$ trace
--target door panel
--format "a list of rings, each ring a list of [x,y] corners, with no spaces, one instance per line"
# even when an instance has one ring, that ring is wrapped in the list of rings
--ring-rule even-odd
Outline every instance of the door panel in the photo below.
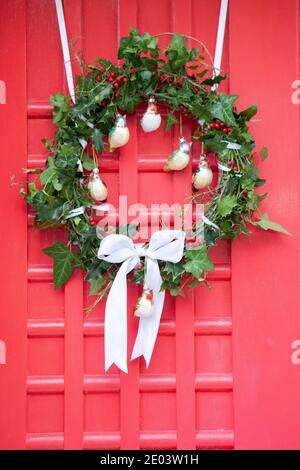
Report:
[[[251,241],[223,242],[211,251],[217,268],[210,276],[211,289],[202,286],[178,300],[167,296],[157,341],[149,369],[141,360],[130,362],[128,376],[113,367],[105,374],[103,343],[104,302],[87,317],[83,309],[90,303],[81,273],[76,272],[63,290],[55,291],[52,280],[52,265],[41,249],[66,236],[61,230],[40,232],[32,230],[33,214],[26,215],[26,208],[16,193],[4,187],[5,236],[3,240],[5,272],[1,272],[3,286],[9,284],[2,299],[0,339],[6,340],[9,361],[0,370],[4,385],[1,389],[0,447],[38,449],[177,449],[277,447],[282,428],[288,435],[282,443],[286,447],[297,446],[286,417],[279,417],[279,424],[274,428],[277,404],[284,401],[286,414],[292,417],[291,394],[293,406],[297,406],[289,373],[296,384],[296,368],[289,363],[289,341],[294,340],[299,302],[296,296],[296,260],[283,267],[286,259],[297,249],[297,237],[291,239],[255,233]],[[273,105],[275,91],[279,116],[283,135],[291,134],[287,156],[298,170],[298,109],[286,100],[291,80],[297,77],[296,43],[298,31],[295,18],[298,2],[290,0],[283,6],[277,0],[272,2],[273,15],[278,23],[284,16],[285,42],[279,44],[268,18],[271,1],[254,1],[248,9],[241,0],[232,0],[222,67],[230,72],[230,91],[241,93],[240,106],[247,105],[256,100],[260,103],[262,123],[252,125],[259,144],[266,143],[271,149],[271,160],[263,165],[271,196],[265,207],[293,232],[297,234],[298,172],[291,172],[282,182],[280,167],[286,160],[281,136],[269,128],[278,124]],[[40,139],[54,134],[49,95],[62,90],[67,92],[54,2],[47,0],[13,0],[5,6],[6,22],[0,14],[4,44],[17,43],[12,53],[1,54],[2,71],[10,93],[7,105],[0,107],[2,128],[10,138],[4,141],[5,152],[13,155],[8,164],[1,160],[1,173],[6,184],[13,172],[20,181],[22,167],[41,167],[47,157]],[[68,37],[74,39],[76,49],[82,50],[87,62],[99,56],[115,60],[120,37],[128,34],[129,25],[151,33],[174,31],[199,38],[214,52],[220,2],[216,0],[64,0]],[[163,174],[161,163],[177,144],[178,129],[166,135],[162,129],[151,135],[143,134],[138,121],[146,108],[143,104],[135,116],[128,117],[131,136],[129,143],[120,152],[120,158],[104,153],[99,164],[110,190],[109,202],[117,206],[119,195],[127,195],[129,204],[139,202],[145,204],[183,202],[191,182],[192,166],[176,175]],[[279,74],[275,81],[269,74],[270,67],[276,69],[277,54],[267,48],[271,39],[290,63],[284,87]],[[128,351],[132,348],[137,329],[137,320],[128,315]],[[137,286],[128,285],[128,309],[129,313],[138,295]],[[289,290],[281,297],[278,286],[292,272]],[[255,24],[254,44],[248,43],[248,29]],[[198,151],[193,150],[193,167],[198,163]],[[190,137],[191,129],[185,124],[183,134]],[[265,409],[265,401],[272,391],[272,398]],[[14,121],[15,133],[6,123]],[[286,327],[286,317],[294,327]],[[281,365],[279,375],[274,360]],[[72,70],[79,71],[75,62]],[[290,128],[290,114],[294,120]],[[264,408],[268,416],[264,422]]]

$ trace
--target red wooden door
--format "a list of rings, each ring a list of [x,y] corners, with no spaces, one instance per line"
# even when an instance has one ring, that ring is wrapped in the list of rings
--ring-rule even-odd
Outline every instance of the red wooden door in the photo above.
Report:
[[[257,233],[233,243],[221,243],[213,252],[216,270],[211,277],[211,289],[202,286],[184,299],[167,298],[155,350],[148,370],[142,361],[130,362],[128,376],[113,369],[104,374],[103,339],[103,304],[87,318],[82,311],[89,299],[80,274],[75,274],[64,290],[54,291],[49,258],[40,251],[63,234],[58,231],[32,231],[31,218],[15,189],[9,189],[10,176],[22,180],[21,167],[37,167],[46,160],[40,138],[53,135],[49,95],[66,88],[54,0],[11,0],[0,2],[0,29],[1,33],[0,78],[6,85],[6,104],[0,104],[2,142],[1,171],[1,241],[2,245],[0,342],[6,346],[6,364],[0,363],[0,449],[110,449],[299,448],[298,426],[300,409],[299,397],[300,375],[291,344],[300,336],[299,262],[299,107],[291,102],[292,84],[299,76],[299,0],[253,0],[250,4],[241,0],[231,0],[223,64],[230,75],[229,92],[241,94],[240,106],[259,103],[259,122],[252,124],[259,146],[265,143],[272,154],[263,169],[270,195],[265,205],[270,214],[294,234],[293,238]],[[87,61],[97,57],[115,59],[120,37],[127,34],[130,25],[151,33],[174,31],[198,37],[213,51],[217,28],[220,0],[64,0],[68,36],[76,40]],[[119,195],[127,195],[130,202],[150,203],[182,202],[190,185],[191,168],[172,176],[161,172],[162,163],[173,147],[176,135],[160,131],[150,136],[142,133],[138,124],[139,115],[129,118],[131,138],[117,162],[104,154],[102,167],[110,190],[110,202],[117,205]],[[136,319],[129,317],[128,322],[130,351],[137,327]],[[129,310],[138,295],[134,286],[129,287]]]

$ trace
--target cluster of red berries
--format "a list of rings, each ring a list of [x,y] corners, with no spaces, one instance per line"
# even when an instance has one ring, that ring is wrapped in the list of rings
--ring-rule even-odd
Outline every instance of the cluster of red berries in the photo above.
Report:
[[[188,110],[184,105],[180,105],[179,108],[182,113],[183,113],[183,117],[187,118],[191,116],[189,116],[189,112]]]
[[[225,133],[229,134],[232,130],[230,126],[221,121],[218,120],[209,124],[211,125],[209,126],[211,130],[219,130]]]
[[[122,85],[127,83],[129,79],[125,76],[126,77],[122,77],[114,72],[111,72],[106,74],[106,81],[112,83],[115,90],[115,95],[116,97],[120,96],[119,89]],[[132,72],[130,68],[130,73],[135,73],[135,70]]]

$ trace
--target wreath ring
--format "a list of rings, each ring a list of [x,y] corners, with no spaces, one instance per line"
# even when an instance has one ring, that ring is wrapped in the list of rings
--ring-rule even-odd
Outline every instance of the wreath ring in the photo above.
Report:
[[[124,146],[130,137],[123,113],[134,113],[138,105],[144,100],[149,100],[148,108],[141,121],[144,132],[151,132],[160,126],[161,118],[157,106],[158,102],[167,107],[165,126],[166,133],[175,125],[182,127],[182,119],[192,119],[195,128],[192,140],[201,142],[202,150],[198,168],[193,177],[193,201],[203,203],[205,208],[204,225],[204,239],[193,244],[186,243],[183,258],[176,264],[160,261],[160,268],[163,281],[162,290],[168,289],[173,296],[182,294],[184,286],[195,287],[206,280],[207,273],[214,268],[207,251],[221,239],[233,240],[241,234],[250,234],[249,225],[288,233],[283,227],[269,220],[268,214],[259,214],[258,207],[267,194],[259,194],[256,190],[266,182],[259,177],[254,139],[248,128],[248,123],[258,110],[256,104],[238,113],[236,106],[237,95],[216,92],[216,88],[226,76],[213,74],[213,66],[206,63],[206,57],[212,62],[211,56],[205,45],[197,39],[177,34],[165,33],[153,36],[147,33],[142,35],[135,29],[131,29],[129,36],[122,38],[118,54],[118,66],[105,59],[96,59],[93,64],[86,65],[77,54],[82,73],[76,79],[77,102],[71,106],[69,96],[58,92],[50,98],[53,108],[53,120],[57,127],[54,141],[43,139],[49,154],[45,169],[25,170],[35,175],[34,180],[21,188],[21,194],[35,211],[35,226],[41,229],[66,226],[68,235],[68,244],[57,242],[43,251],[54,259],[54,287],[59,288],[69,279],[74,268],[79,267],[86,273],[85,279],[90,282],[90,293],[97,296],[92,308],[107,294],[118,271],[119,265],[100,260],[96,257],[100,237],[92,211],[96,201],[104,201],[107,197],[107,188],[101,178],[98,167],[98,158],[102,153],[108,137],[111,150]],[[190,163],[190,145],[179,132],[181,137],[178,149],[173,152],[164,166],[164,171],[179,171]],[[217,186],[211,188],[212,174],[207,156],[210,152],[217,156],[219,175]],[[143,284],[146,267],[142,263],[133,271],[132,283]],[[159,37],[172,34],[172,40],[164,50],[158,44]],[[201,50],[186,47],[187,39],[195,40],[201,46]],[[259,154],[263,161],[268,155],[268,151],[264,146]],[[129,226],[129,235],[134,236],[135,227]]]

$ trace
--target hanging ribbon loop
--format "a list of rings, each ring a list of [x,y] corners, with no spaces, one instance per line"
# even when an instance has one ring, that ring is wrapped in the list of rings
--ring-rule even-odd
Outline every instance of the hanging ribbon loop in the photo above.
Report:
[[[159,269],[158,260],[176,263],[180,261],[183,255],[185,235],[183,231],[175,230],[162,230],[154,233],[147,248],[140,244],[135,245],[129,237],[115,234],[105,237],[101,242],[97,256],[100,259],[110,263],[122,263],[114,280],[107,299],[105,313],[105,371],[114,363],[123,371],[127,373],[127,274],[135,268],[140,262],[140,257],[145,257],[146,261],[145,285],[153,291],[153,305],[150,317],[140,318],[138,332],[131,359],[144,356],[148,368],[157,335],[164,302],[165,293],[160,291],[162,280]]]

